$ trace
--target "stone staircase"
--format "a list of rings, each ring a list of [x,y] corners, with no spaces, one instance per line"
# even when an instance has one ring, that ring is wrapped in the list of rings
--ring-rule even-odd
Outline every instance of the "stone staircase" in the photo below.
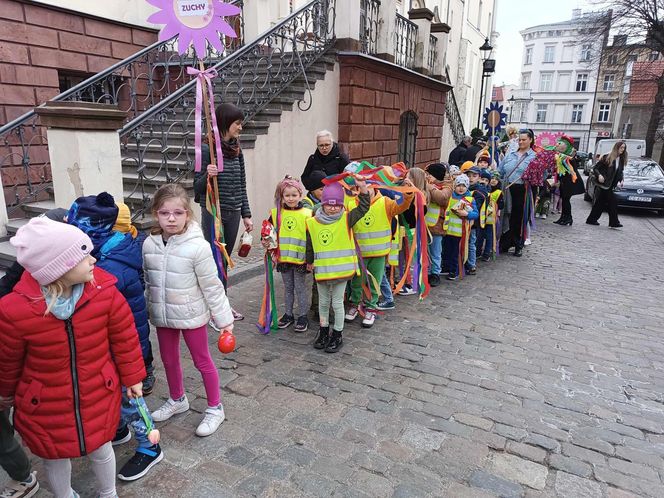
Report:
[[[270,100],[269,104],[244,124],[240,141],[244,149],[253,149],[258,136],[269,133],[270,127],[280,122],[283,112],[290,112],[297,103],[304,98],[307,91],[306,81],[313,90],[317,81],[324,79],[328,71],[334,68],[336,58],[333,51],[329,51],[306,69],[306,80],[304,75],[298,77],[285,89]],[[143,146],[143,176],[137,172],[136,162],[131,156],[137,152],[137,144],[129,138],[122,146],[122,161],[124,192],[125,201],[134,212],[144,206],[143,194],[151,196],[160,186],[169,183],[162,167],[163,153],[162,146],[158,144]],[[56,207],[54,200],[27,203],[21,206],[25,217],[10,220],[7,226],[8,235],[4,240],[0,238],[0,274],[15,261],[15,251],[8,240],[22,226],[31,218]],[[189,119],[187,131],[169,132],[168,148],[179,149],[186,133],[189,137],[192,145],[191,153],[193,157],[193,145],[194,123]],[[193,172],[189,171],[177,180],[193,194]],[[182,111],[154,128],[154,134],[161,133],[160,126],[166,128],[182,119]],[[187,157],[169,160],[169,168],[188,169]],[[148,229],[153,223],[151,217],[147,215],[134,221],[139,229]],[[259,88],[247,89],[258,94],[266,91]],[[138,188],[138,182],[142,182],[142,188]],[[260,77],[261,69],[255,74]]]

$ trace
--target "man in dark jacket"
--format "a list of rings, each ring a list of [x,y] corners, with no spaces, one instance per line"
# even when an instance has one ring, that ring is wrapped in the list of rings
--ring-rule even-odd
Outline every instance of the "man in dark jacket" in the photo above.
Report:
[[[305,184],[309,182],[309,178],[312,172],[320,170],[324,172],[326,176],[334,175],[342,173],[346,165],[350,163],[350,159],[341,151],[338,145],[334,140],[331,132],[324,130],[317,133],[317,149],[315,153],[309,156],[306,166],[301,176],[301,180]]]
[[[472,138],[469,136],[464,136],[462,140],[450,153],[448,162],[455,165],[460,166],[464,160],[464,157],[467,149],[471,144]]]
[[[486,140],[482,137],[480,137],[475,139],[473,145],[468,147],[464,155],[463,161],[471,161],[475,163],[478,153],[483,149],[486,144]]]

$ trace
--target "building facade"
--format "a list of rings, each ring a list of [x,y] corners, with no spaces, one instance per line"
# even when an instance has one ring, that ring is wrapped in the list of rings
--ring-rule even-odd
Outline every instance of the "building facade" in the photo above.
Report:
[[[577,146],[581,150],[592,148],[597,138],[597,132],[591,128],[591,117],[598,81],[599,62],[606,39],[597,36],[596,25],[601,22],[610,22],[610,17],[602,13],[582,13],[580,9],[575,9],[570,20],[562,22],[531,27],[520,32],[524,42],[521,71],[519,113],[513,112],[513,117],[519,124],[533,129],[536,134],[547,131],[564,132],[574,138]]]

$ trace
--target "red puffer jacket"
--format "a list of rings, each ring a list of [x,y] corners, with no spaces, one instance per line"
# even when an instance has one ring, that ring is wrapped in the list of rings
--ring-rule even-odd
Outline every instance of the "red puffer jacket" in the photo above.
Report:
[[[96,267],[93,283],[87,284],[71,318],[63,321],[50,314],[44,317],[46,306],[39,285],[27,271],[12,292],[0,300],[0,397],[15,396],[14,423],[26,446],[39,457],[53,459],[78,457],[91,452],[113,439],[117,428],[120,412],[121,384],[130,386],[141,382],[146,374],[132,314],[126,301],[115,286],[115,277]]]

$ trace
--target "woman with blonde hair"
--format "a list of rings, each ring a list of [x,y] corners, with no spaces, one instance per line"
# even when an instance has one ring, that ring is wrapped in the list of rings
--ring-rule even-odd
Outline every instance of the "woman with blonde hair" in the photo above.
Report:
[[[617,210],[617,203],[614,193],[614,189],[623,182],[623,172],[628,160],[628,155],[626,149],[626,143],[623,141],[617,141],[609,154],[603,156],[595,165],[592,172],[595,182],[595,190],[593,198],[593,207],[586,221],[587,224],[594,225],[599,225],[598,220],[606,208],[609,216],[609,228],[621,228],[623,225],[619,222]]]

